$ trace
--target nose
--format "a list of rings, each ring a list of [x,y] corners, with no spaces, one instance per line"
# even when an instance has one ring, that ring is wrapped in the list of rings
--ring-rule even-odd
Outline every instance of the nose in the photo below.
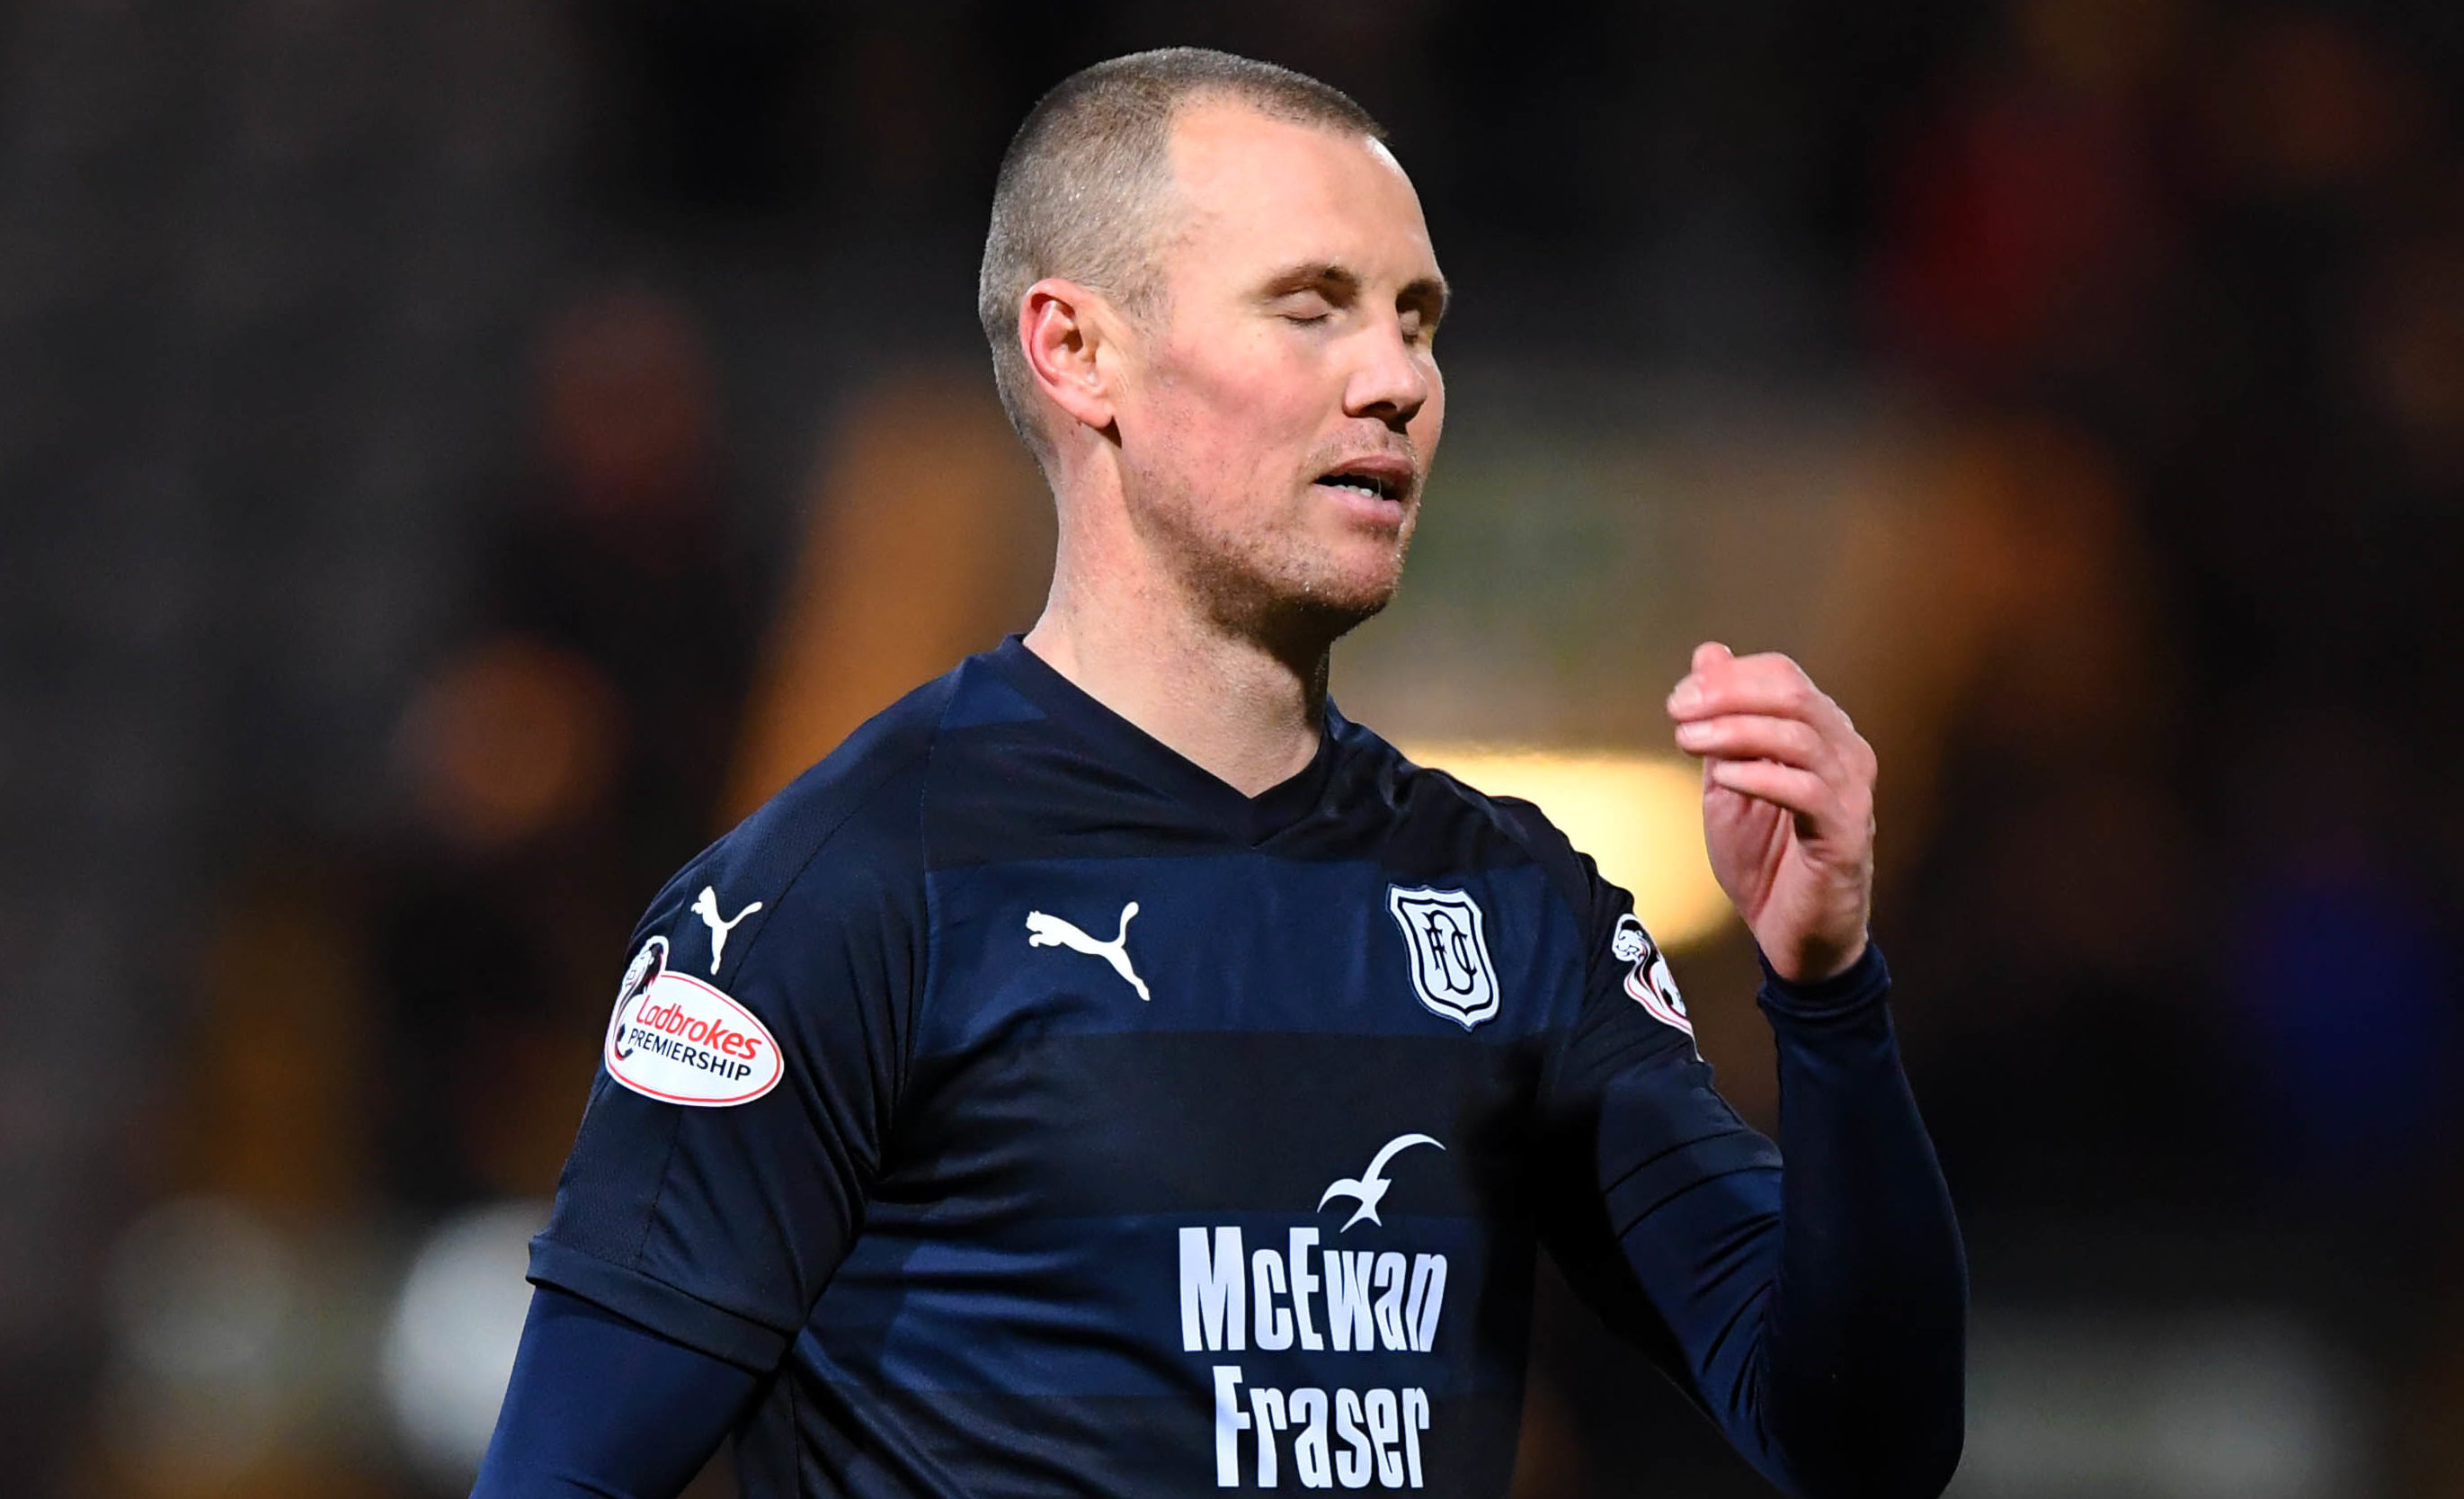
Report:
[[[1405,340],[1399,319],[1391,315],[1363,331],[1358,341],[1359,358],[1351,373],[1346,391],[1346,414],[1377,419],[1398,431],[1416,415],[1431,395],[1431,373],[1425,352]]]

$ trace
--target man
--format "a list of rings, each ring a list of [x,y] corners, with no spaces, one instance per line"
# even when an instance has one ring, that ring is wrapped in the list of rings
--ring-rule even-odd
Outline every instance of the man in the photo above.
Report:
[[[1965,1269],[1947,1195],[1896,1060],[1881,959],[1866,940],[1874,760],[1846,718],[1788,662],[1704,646],[1669,701],[1680,747],[1703,758],[1712,860],[1768,960],[1788,1165],[1715,1094],[1662,959],[1629,907],[1537,812],[1410,764],[1327,699],[1330,645],[1392,597],[1443,417],[1432,340],[1447,296],[1411,185],[1356,104],[1309,78],[1219,54],[1179,50],[1111,60],[1067,79],[1028,117],[1002,167],[980,285],[1001,392],[1057,496],[1061,540],[1049,605],[1034,628],[896,704],[676,877],[646,916],[551,1224],[534,1245],[535,1306],[479,1493],[671,1495],[731,1430],[749,1495],[1163,1494],[1340,1486],[1501,1495],[1513,1466],[1535,1251],[1544,1245],[1607,1315],[1644,1343],[1768,1476],[1801,1495],[1937,1493],[1960,1448]]]

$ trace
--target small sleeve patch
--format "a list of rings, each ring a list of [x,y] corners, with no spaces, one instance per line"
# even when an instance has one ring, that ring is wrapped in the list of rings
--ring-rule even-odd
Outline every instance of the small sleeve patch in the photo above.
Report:
[[[1689,1015],[1664,956],[1637,917],[1627,913],[1620,915],[1612,937],[1612,956],[1618,961],[1631,965],[1623,981],[1624,991],[1655,1018],[1691,1037],[1694,1033]]]
[[[753,1101],[776,1087],[784,1071],[778,1045],[757,1016],[716,986],[668,967],[669,944],[664,937],[651,937],[629,965],[607,1031],[602,1058],[610,1077],[627,1089],[654,1100],[692,1107],[726,1107]]]

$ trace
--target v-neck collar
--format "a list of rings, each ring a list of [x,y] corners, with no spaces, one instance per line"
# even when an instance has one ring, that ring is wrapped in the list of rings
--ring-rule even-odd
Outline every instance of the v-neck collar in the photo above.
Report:
[[[1331,699],[1327,702],[1316,753],[1299,772],[1251,798],[1144,731],[1072,682],[1023,644],[1023,635],[1011,634],[988,657],[997,670],[1050,717],[1092,743],[1106,761],[1199,812],[1235,839],[1252,846],[1265,842],[1300,820],[1317,806],[1332,772],[1338,731],[1344,722]]]

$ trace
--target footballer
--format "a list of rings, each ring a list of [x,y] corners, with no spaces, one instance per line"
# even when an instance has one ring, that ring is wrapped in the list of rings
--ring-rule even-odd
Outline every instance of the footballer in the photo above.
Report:
[[[1608,1321],[1642,1345],[1771,1482],[1793,1496],[1933,1496],[1962,1445],[1966,1269],[1950,1201],[1897,1057],[1882,959],[1868,939],[1875,758],[1845,716],[1789,659],[1702,646],[1667,701],[1678,747],[1703,761],[1711,863],[1762,953],[1783,1105],[1777,1144],[1748,1128],[1715,1091],[1663,957],[1617,890],[1535,808],[1412,763],[1329,697],[1330,647],[1394,595],[1445,415],[1434,339],[1449,297],[1414,189],[1373,120],[1342,93],[1281,67],[1182,48],[1111,59],[1066,79],[1023,122],[999,173],[979,298],[1001,399],[1054,492],[1060,538],[1048,605],[1031,630],[914,690],[676,874],[639,925],[577,1141],[530,1264],[534,1301],[478,1495],[671,1497],[727,1439],[747,1496],[1147,1496],[1335,1488],[1503,1496],[1514,1466],[1536,1256],[1545,1250]]]

